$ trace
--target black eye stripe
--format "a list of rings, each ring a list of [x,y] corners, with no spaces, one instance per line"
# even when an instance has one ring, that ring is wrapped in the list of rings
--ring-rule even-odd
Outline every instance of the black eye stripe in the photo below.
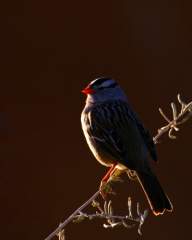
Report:
[[[117,86],[117,83],[116,82],[111,85],[107,87],[109,88],[113,88]]]

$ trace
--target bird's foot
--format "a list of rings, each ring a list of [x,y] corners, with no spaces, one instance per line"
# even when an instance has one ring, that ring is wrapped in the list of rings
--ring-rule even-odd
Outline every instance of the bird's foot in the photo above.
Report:
[[[102,197],[105,201],[108,201],[107,196],[107,194],[113,194],[115,195],[114,189],[111,183],[107,182],[101,182],[100,187],[101,192],[100,193]]]
[[[114,187],[112,186],[112,182],[123,182],[123,180],[119,177],[115,177],[117,178],[109,178],[109,180],[107,181],[101,182],[100,187],[101,192],[100,193],[103,198],[103,199],[107,201],[107,197],[106,199],[107,194],[112,194],[116,195],[115,190],[114,192]]]
[[[128,176],[131,180],[136,181],[137,180],[137,176],[136,171],[131,170],[127,172]]]
[[[115,194],[114,189],[114,188],[110,182],[106,181],[107,182],[101,182],[100,187],[102,197],[104,197],[105,195],[105,198],[107,194]]]

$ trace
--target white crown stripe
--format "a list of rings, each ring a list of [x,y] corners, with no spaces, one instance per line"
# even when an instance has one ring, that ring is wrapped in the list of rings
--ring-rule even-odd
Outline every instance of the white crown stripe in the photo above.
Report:
[[[89,86],[93,86],[106,87],[104,88],[109,87],[115,83],[115,81],[113,79],[109,78],[100,78],[93,80],[89,85]]]

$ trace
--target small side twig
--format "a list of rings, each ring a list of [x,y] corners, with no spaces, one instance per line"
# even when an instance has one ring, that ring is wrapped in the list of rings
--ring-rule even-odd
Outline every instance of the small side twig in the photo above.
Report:
[[[60,233],[55,234],[59,237],[59,240],[65,240],[64,229],[62,229],[58,232]],[[60,225],[61,225],[61,224],[60,223]]]
[[[158,139],[161,135],[167,131],[169,131],[169,134],[168,134],[171,139],[175,139],[177,137],[172,134],[173,130],[178,131],[179,131],[178,125],[182,124],[188,120],[192,115],[192,102],[191,102],[187,104],[181,100],[181,97],[179,93],[177,96],[178,100],[181,105],[181,110],[178,116],[176,106],[174,103],[171,103],[171,105],[173,113],[173,120],[170,121],[169,119],[159,107],[159,110],[160,112],[163,117],[168,123],[167,125],[163,127],[158,130],[158,134],[153,138],[154,143],[159,143]],[[182,120],[179,119],[183,118],[182,119]],[[183,116],[186,115],[185,117]],[[181,121],[178,121],[179,120]]]

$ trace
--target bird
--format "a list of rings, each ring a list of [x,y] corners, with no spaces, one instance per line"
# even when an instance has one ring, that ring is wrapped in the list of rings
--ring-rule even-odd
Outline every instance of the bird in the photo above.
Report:
[[[110,170],[102,182],[106,181],[110,174],[115,169],[134,173],[144,192],[151,208],[152,212],[156,215],[161,215],[166,211],[171,212],[173,207],[171,202],[161,186],[157,178],[148,161],[148,152],[156,163],[157,162],[156,147],[150,134],[138,116],[129,104],[125,94],[116,81],[109,77],[101,77],[90,82],[86,88],[81,91],[87,95],[85,106],[81,114],[81,121],[82,129],[86,139],[87,143],[95,158],[103,165],[110,168]]]

